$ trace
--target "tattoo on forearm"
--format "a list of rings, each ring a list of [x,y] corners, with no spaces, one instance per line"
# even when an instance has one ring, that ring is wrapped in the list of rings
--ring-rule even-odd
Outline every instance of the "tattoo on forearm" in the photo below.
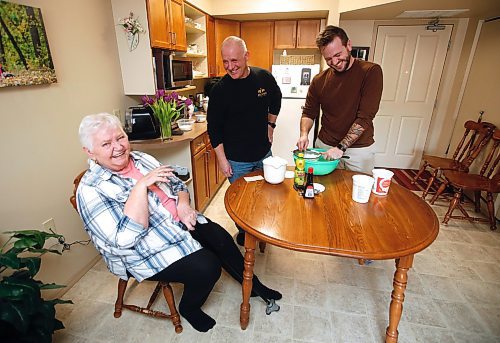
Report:
[[[356,140],[358,140],[365,130],[362,126],[356,123],[353,123],[345,137],[341,140],[341,144],[346,147],[350,147]]]

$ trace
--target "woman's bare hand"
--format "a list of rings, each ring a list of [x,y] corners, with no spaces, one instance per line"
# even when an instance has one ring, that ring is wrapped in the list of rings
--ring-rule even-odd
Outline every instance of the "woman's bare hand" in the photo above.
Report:
[[[177,207],[177,212],[180,219],[182,223],[184,223],[189,231],[195,230],[194,226],[196,225],[197,217],[197,212],[190,206],[186,204],[179,203]]]
[[[164,182],[168,183],[171,181],[167,178],[175,175],[172,172],[175,170],[169,166],[161,166],[151,171],[138,181],[136,186],[140,184],[141,185],[145,187],[148,187],[158,182]]]

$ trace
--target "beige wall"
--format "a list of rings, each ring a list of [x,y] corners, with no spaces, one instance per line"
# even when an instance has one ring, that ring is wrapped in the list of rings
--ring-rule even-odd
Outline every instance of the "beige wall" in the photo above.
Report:
[[[388,3],[400,1],[401,0],[340,0],[339,2],[339,6],[338,8],[340,13],[365,8],[382,5]]]
[[[339,26],[343,28],[346,32],[353,46],[360,46],[371,47],[374,33],[373,34],[374,24],[374,20],[340,20]],[[372,61],[373,53],[373,49],[371,48],[369,54],[369,60]]]
[[[237,1],[215,0],[191,0],[189,2],[205,10],[212,15],[217,16],[251,14],[256,13],[267,14],[271,13],[292,12],[327,11],[328,11],[327,24],[338,25],[339,13],[338,7],[340,0],[311,0],[307,1],[299,0],[289,0],[285,1],[279,0],[243,0]]]
[[[41,229],[44,221],[49,218],[54,218],[58,232],[65,235],[68,242],[87,239],[79,218],[68,201],[72,188],[73,178],[86,167],[86,160],[78,141],[77,131],[80,120],[86,114],[120,109],[122,113],[130,100],[123,96],[122,85],[110,1],[96,0],[66,0],[18,1],[14,2],[41,8],[58,82],[51,85],[23,87],[0,88],[1,119],[0,152],[2,159],[0,186],[1,191],[0,206],[0,232],[17,229]],[[91,246],[75,245],[62,256],[44,258],[40,275],[42,280],[64,284],[72,283],[96,256],[96,250]],[[0,243],[5,241],[6,235],[0,235]]]
[[[457,115],[450,145],[450,153],[451,155],[464,133],[463,123],[468,120],[477,120],[480,110],[486,111],[481,120],[495,124],[500,129],[500,87],[498,83],[500,79],[500,68],[497,67],[497,61],[500,54],[500,19],[495,21],[480,23],[479,28],[480,32],[478,37],[477,44],[471,56],[470,70],[467,77],[461,85],[463,87],[463,96],[460,96],[462,92],[458,91],[459,102],[454,113]],[[485,159],[491,143],[476,160],[471,167],[471,172],[478,173]],[[500,218],[500,196],[496,196],[495,213],[497,218]],[[467,70],[467,64],[470,58],[466,58],[464,70]]]
[[[338,0],[311,0],[307,1],[299,0],[289,0],[285,1],[279,0],[252,0],[236,1],[216,0],[212,0],[213,15],[227,15],[234,14],[257,13],[291,12],[302,11],[331,10],[338,12]]]
[[[498,68],[498,56],[500,56],[500,20],[486,22],[482,25],[479,37],[468,76],[466,81],[462,100],[459,105],[455,128],[451,142],[451,152],[458,143],[463,134],[463,123],[468,120],[477,120],[480,111],[484,110],[483,120],[494,124],[500,128],[500,88],[499,84],[500,76],[500,68]]]

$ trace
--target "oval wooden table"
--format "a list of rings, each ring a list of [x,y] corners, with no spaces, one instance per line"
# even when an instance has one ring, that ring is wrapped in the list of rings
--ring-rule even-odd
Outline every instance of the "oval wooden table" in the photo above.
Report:
[[[397,342],[398,336],[397,328],[401,317],[407,280],[407,272],[412,266],[414,254],[420,252],[431,244],[438,235],[439,223],[435,214],[428,204],[410,191],[392,182],[387,196],[378,196],[372,193],[368,203],[360,204],[352,201],[352,176],[355,172],[336,170],[328,175],[315,177],[315,181],[322,184],[326,187],[325,191],[311,200],[302,198],[293,188],[293,179],[287,179],[281,184],[274,185],[263,181],[247,182],[241,177],[229,187],[225,195],[225,206],[230,217],[246,231],[245,244],[245,265],[243,285],[243,299],[240,311],[240,326],[245,330],[249,322],[250,307],[249,300],[251,291],[256,240],[262,241],[284,248],[305,252],[324,254],[360,259],[370,259],[374,260],[395,259],[396,263],[389,313],[389,325],[386,330],[386,342]],[[247,175],[259,175],[263,172],[254,172]]]

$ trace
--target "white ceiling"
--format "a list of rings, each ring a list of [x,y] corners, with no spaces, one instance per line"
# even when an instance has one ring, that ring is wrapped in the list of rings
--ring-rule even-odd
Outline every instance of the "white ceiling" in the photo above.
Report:
[[[500,0],[402,0],[387,4],[341,13],[340,20],[385,20],[404,19],[427,18],[435,18],[437,14],[441,14],[440,17],[463,18],[473,18],[486,19],[500,16]],[[214,15],[218,18],[243,21],[254,20],[273,20],[286,19],[309,18],[326,18],[329,11],[312,11],[269,13],[256,13],[224,15]],[[409,15],[405,18],[398,17],[405,11],[424,11],[423,16],[415,15]],[[468,11],[459,11],[451,16],[443,11],[458,10],[464,10]]]
[[[467,11],[456,14],[451,18],[472,18],[485,19],[500,16],[500,0],[402,0],[396,2],[348,12],[341,13],[341,20],[389,20],[396,19],[399,15],[405,11],[430,11],[445,10],[468,9]],[[427,18],[430,16],[423,16]]]

